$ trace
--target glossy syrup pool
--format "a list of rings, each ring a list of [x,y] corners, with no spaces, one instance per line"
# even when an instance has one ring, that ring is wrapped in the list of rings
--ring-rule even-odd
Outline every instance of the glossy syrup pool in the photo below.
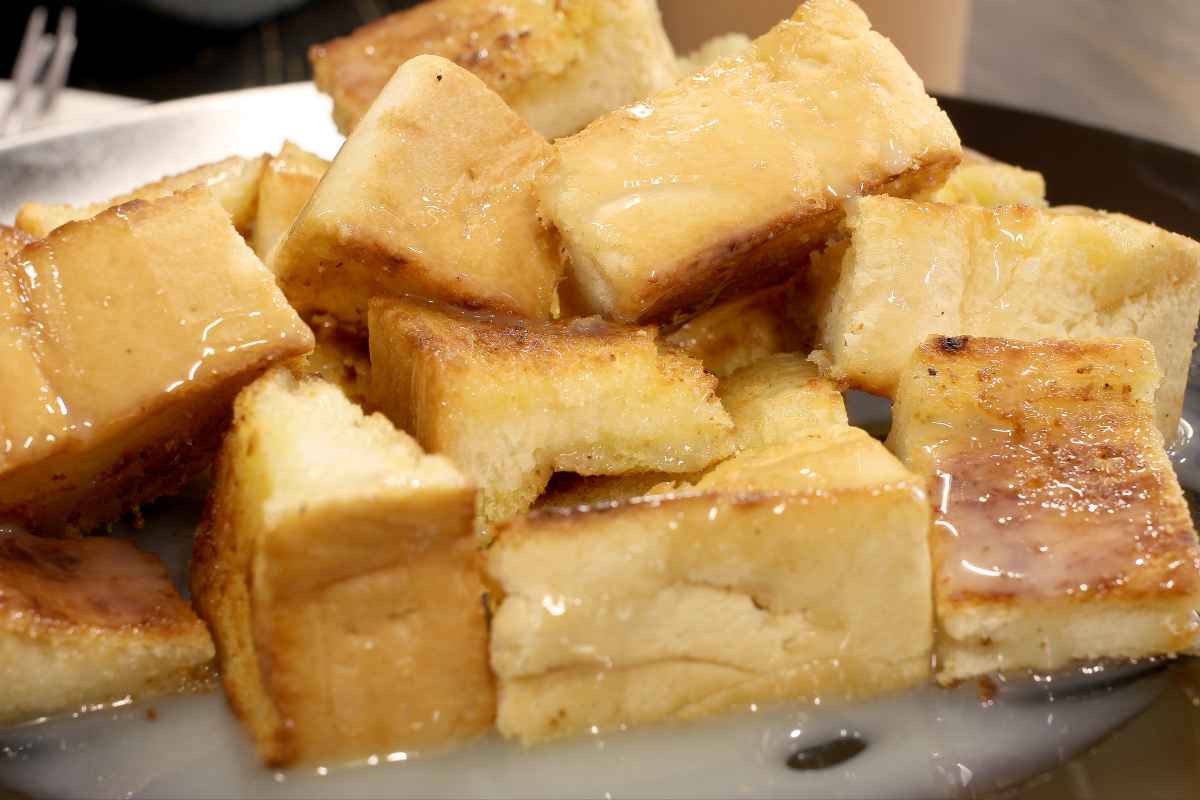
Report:
[[[688,725],[651,727],[524,750],[493,735],[449,753],[429,756],[383,752],[361,763],[282,771],[263,769],[219,692],[134,702],[0,731],[0,787],[38,797],[647,797],[935,798],[968,796],[1017,784],[1060,765],[1148,707],[1167,685],[1162,665],[1147,663],[1115,667],[1100,665],[1060,674],[1000,681],[985,692],[975,684],[948,690],[929,687],[860,704],[776,706]],[[153,508],[138,543],[163,555],[177,581],[182,580],[200,496],[195,494]],[[886,429],[887,405],[863,397],[850,397],[851,420],[871,430]],[[1198,489],[1197,442],[1193,436],[1173,454],[1185,487]],[[1190,397],[1187,418],[1199,417]]]

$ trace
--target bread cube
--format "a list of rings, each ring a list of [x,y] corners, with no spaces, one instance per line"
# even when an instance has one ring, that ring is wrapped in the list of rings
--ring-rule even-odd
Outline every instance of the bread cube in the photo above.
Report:
[[[352,35],[311,48],[309,55],[317,88],[333,97],[335,122],[344,134],[353,130],[400,65],[422,53],[442,56],[472,71],[542,135],[550,139],[574,133],[601,114],[666,87],[677,78],[673,48],[666,37],[655,0],[572,0],[568,3],[548,3],[541,0],[433,0],[393,14],[356,30]]]
[[[150,202],[136,201],[107,210],[92,219],[63,225],[0,268],[0,444],[0,519],[14,518],[36,533],[51,534],[88,530],[112,521],[138,504],[172,492],[208,467],[228,422],[233,396],[273,363],[309,352],[313,335],[286,303],[270,275],[230,224],[229,216],[205,189],[198,189]]]
[[[488,730],[494,717],[494,687],[487,661],[487,633],[478,555],[473,542],[474,490],[446,458],[425,455],[413,440],[378,415],[366,416],[332,385],[314,378],[298,379],[280,368],[249,387],[237,400],[234,424],[218,462],[213,494],[196,543],[191,572],[193,596],[214,634],[225,687],[233,708],[254,738],[260,757],[269,765],[338,761],[403,750],[438,748]]]
[[[486,556],[489,577],[501,590],[492,625],[491,659],[498,683],[498,729],[526,743],[667,720],[686,720],[783,699],[861,698],[920,683],[929,676],[932,627],[928,545],[929,505],[919,479],[906,472],[881,444],[866,437],[855,450],[857,458],[838,459],[830,469],[821,454],[808,460],[812,487],[760,492],[751,485],[637,499],[597,508],[548,509],[502,524]]]
[[[835,233],[846,197],[879,192],[909,194],[940,183],[959,160],[960,144],[952,126],[895,47],[870,28],[866,17],[850,0],[810,0],[741,55],[725,58],[660,94],[602,117],[578,135],[556,142],[557,157],[537,180],[542,211],[560,232],[570,260],[571,279],[590,312],[623,322],[667,322],[713,301],[779,282],[806,264],[810,253]]]
[[[1008,205],[1046,206],[1046,186],[1044,176],[1040,173],[992,159],[976,151],[964,150],[962,163],[953,171],[943,185],[914,199],[927,200],[944,203],[996,207]]]
[[[734,422],[734,441],[739,452],[727,460],[701,471],[680,475],[661,472],[589,477],[561,473],[555,476],[537,503],[536,507],[568,507],[599,504],[654,494],[665,494],[690,488],[705,477],[733,462],[749,464],[747,452],[791,443],[827,428],[848,426],[844,401],[835,384],[819,375],[816,367],[799,354],[778,354],[763,359],[738,371],[718,384],[717,394],[723,406]]]
[[[1022,342],[972,337],[932,337],[919,348],[904,370],[896,400],[890,445],[912,470],[929,478],[936,509],[932,540],[939,680],[947,683],[998,670],[1056,670],[1077,661],[1136,658],[1175,653],[1192,646],[1200,632],[1195,610],[1200,607],[1200,551],[1188,509],[1155,425],[1155,390],[1160,377],[1149,343],[1133,339]]]
[[[739,451],[786,442],[809,429],[833,425],[849,425],[844,400],[834,383],[820,376],[817,367],[800,354],[782,353],[761,359],[739,370],[719,384],[718,394],[723,406],[735,422],[735,441]]]
[[[360,406],[367,406],[370,392],[371,370],[369,351],[366,340],[346,333],[327,318],[317,317],[310,323],[316,338],[315,349],[299,367],[304,373],[317,376],[338,386],[351,401]]]
[[[797,293],[803,281],[797,280],[775,286],[718,304],[668,331],[663,338],[666,342],[701,360],[707,370],[720,378],[724,378],[766,356],[781,352],[810,351],[816,343],[815,321],[805,310],[806,293]]]
[[[1169,443],[1175,438],[1185,392],[1194,334],[1200,310],[1200,243],[1115,213],[1065,214],[1017,206],[994,209],[921,203],[881,197],[859,200],[848,221],[853,240],[841,263],[839,282],[822,333],[833,377],[872,393],[891,396],[913,351],[931,334],[964,334],[1022,339],[1136,336],[1151,342],[1165,379],[1157,394],[1156,422]]]
[[[43,538],[17,532],[0,532],[0,724],[14,723],[133,696],[140,697],[207,685],[205,670],[215,651],[207,629],[170,583],[165,568],[156,557],[137,550],[129,541],[104,538],[67,540]]]
[[[367,304],[370,297],[409,294],[531,318],[550,318],[562,267],[555,241],[539,220],[531,181],[551,154],[550,146],[471,73],[436,56],[419,56],[404,64],[348,139],[290,231],[271,256],[271,265],[287,297],[301,314],[327,313],[345,326],[365,332]]]
[[[266,262],[273,248],[288,232],[328,168],[330,162],[286,140],[280,153],[268,160],[260,183],[253,235],[250,240],[255,253]]]
[[[7,261],[18,254],[24,246],[32,242],[34,238],[19,229],[4,225],[0,225],[0,262]]]
[[[372,368],[371,403],[416,438],[429,451],[445,454],[481,487],[483,519],[492,522],[528,510],[555,470],[593,475],[659,471],[688,474],[731,453],[733,424],[715,396],[716,381],[692,358],[658,345],[656,329],[625,327],[590,319],[561,323],[523,321],[476,314],[413,299],[375,299],[371,305],[369,338]]]
[[[81,206],[26,203],[19,209],[16,219],[16,226],[35,238],[44,238],[53,230],[68,222],[91,218],[110,208],[136,200],[152,201],[196,187],[206,187],[228,213],[239,232],[245,235],[251,231],[255,218],[259,185],[268,157],[263,155],[256,158],[230,157],[214,163],[206,164],[137,188],[126,194],[101,202]]]

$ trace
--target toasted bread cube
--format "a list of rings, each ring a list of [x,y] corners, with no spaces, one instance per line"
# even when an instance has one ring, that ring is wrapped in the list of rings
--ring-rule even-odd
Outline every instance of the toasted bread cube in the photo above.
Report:
[[[470,70],[542,135],[550,139],[575,133],[599,115],[666,87],[678,78],[673,49],[664,31],[655,0],[572,0],[568,3],[547,3],[542,0],[433,0],[393,14],[356,30],[352,35],[311,48],[309,55],[318,89],[332,96],[334,120],[344,134],[353,130],[394,73],[405,61],[423,54],[440,55]]]
[[[929,505],[919,479],[904,470],[881,444],[864,436],[851,458],[836,460],[837,470],[827,469],[823,451],[797,461],[809,469],[811,488],[759,492],[751,484],[713,491],[649,497],[596,508],[542,510],[501,525],[487,556],[488,576],[503,590],[492,623],[491,658],[499,689],[497,726],[502,734],[528,743],[652,722],[691,719],[753,704],[789,699],[865,697],[920,683],[929,677],[932,630],[928,545]]]
[[[16,226],[36,239],[44,238],[53,230],[71,221],[89,219],[107,209],[136,200],[152,201],[196,187],[206,187],[230,216],[235,227],[244,235],[249,233],[255,220],[259,184],[268,157],[263,155],[256,158],[230,157],[220,161],[199,166],[189,171],[167,177],[105,201],[82,206],[27,203],[19,209],[16,219]]]
[[[918,349],[901,378],[889,445],[914,471],[929,478],[937,509],[932,535],[939,680],[947,683],[998,670],[1056,670],[1077,661],[1135,658],[1180,652],[1194,643],[1200,630],[1195,611],[1200,605],[1200,551],[1188,509],[1154,423],[1154,392],[1160,378],[1149,343],[1132,339],[1020,342],[999,339],[933,337]]]
[[[532,180],[552,152],[549,145],[468,71],[436,56],[419,56],[404,64],[344,145],[291,230],[272,255],[271,264],[287,297],[302,314],[323,313],[334,317],[345,326],[365,331],[368,299],[375,296],[409,294],[530,318],[550,318],[562,267],[554,240],[538,218]]]
[[[1046,184],[1043,174],[996,160],[975,151],[964,149],[962,163],[952,172],[943,185],[914,199],[927,200],[943,203],[975,205],[989,207],[1020,205],[1039,207],[1046,207]]]
[[[686,76],[701,71],[716,62],[724,58],[741,54],[753,45],[751,38],[742,33],[732,32],[716,36],[704,42],[694,51],[686,55],[677,58],[677,66],[680,76]]]
[[[719,384],[718,395],[724,407],[735,423],[735,440],[739,451],[786,442],[809,429],[833,425],[849,425],[844,400],[836,384],[820,376],[818,369],[801,354],[781,353],[761,359],[739,370]]]
[[[797,291],[803,281],[797,280],[768,288],[716,305],[669,331],[664,337],[665,341],[702,360],[707,370],[722,379],[766,356],[781,352],[810,351],[816,344],[815,320],[796,301],[805,302],[808,296]]]
[[[446,458],[425,455],[414,441],[378,415],[366,416],[330,384],[313,378],[298,379],[280,368],[249,387],[237,400],[234,425],[218,461],[214,490],[195,548],[191,574],[193,596],[214,633],[225,686],[233,708],[254,737],[261,759],[272,765],[353,759],[379,753],[438,747],[487,731],[494,717],[494,688],[487,661],[487,636],[480,565],[473,541],[474,490]]]
[[[557,157],[537,180],[542,211],[561,233],[571,266],[571,278],[588,311],[622,322],[667,322],[720,296],[731,296],[778,282],[795,272],[836,230],[846,197],[876,192],[908,194],[940,183],[959,160],[960,144],[952,126],[895,47],[870,28],[864,13],[848,0],[810,0],[741,55],[729,57],[647,100],[604,116],[578,135],[556,142]]]
[[[17,255],[24,246],[32,242],[33,238],[22,230],[5,225],[0,225],[0,262],[4,262]]]
[[[798,354],[778,354],[760,360],[720,382],[716,393],[734,423],[734,440],[739,451],[754,450],[792,443],[822,429],[848,425],[844,400],[834,383],[819,376],[817,367]],[[587,477],[562,473],[556,476],[537,503],[537,507],[566,507],[593,505],[655,494],[666,494],[687,488],[728,464],[748,457],[740,452],[728,460],[699,472],[677,475],[660,472],[613,476]]]
[[[298,368],[305,373],[317,376],[338,386],[351,401],[360,406],[366,407],[369,401],[371,370],[368,344],[366,340],[347,333],[327,318],[317,317],[310,323],[316,338],[315,349]]]
[[[1151,342],[1165,379],[1157,394],[1157,423],[1168,443],[1176,438],[1200,304],[1200,243],[1122,215],[1101,213],[1072,214],[1018,207],[993,209],[920,203],[883,197],[861,199],[848,219],[853,241],[841,263],[839,281],[822,334],[833,376],[866,391],[891,397],[912,352],[931,334],[963,334],[1033,340],[1044,338],[1094,338],[1135,335]]]
[[[716,380],[695,360],[672,349],[659,349],[656,329],[624,327],[586,318],[568,323],[530,322],[479,315],[412,299],[372,300],[369,337],[372,367],[372,404],[413,435],[428,451],[446,454],[481,487],[484,521],[496,521],[528,509],[556,470],[592,475],[661,471],[683,474],[700,469],[732,452],[733,423],[715,396]]]
[[[15,518],[35,532],[47,534],[89,530],[111,521],[138,504],[171,492],[207,468],[220,443],[235,393],[274,363],[310,351],[313,335],[286,303],[270,275],[230,224],[229,217],[205,189],[198,189],[150,202],[136,201],[107,210],[92,219],[63,225],[0,268],[0,446],[0,519]]]
[[[254,229],[251,241],[255,253],[265,262],[274,247],[287,233],[310,198],[329,166],[330,162],[286,140],[280,152],[267,162],[260,184]]]
[[[162,563],[154,556],[139,551],[127,540],[92,538],[73,540],[49,539],[16,532],[0,533],[0,725],[135,696],[140,697],[206,685],[205,667],[215,655],[208,630],[172,586]]]

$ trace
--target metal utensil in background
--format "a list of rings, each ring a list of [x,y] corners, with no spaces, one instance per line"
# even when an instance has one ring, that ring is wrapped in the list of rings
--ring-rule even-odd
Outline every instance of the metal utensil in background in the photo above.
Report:
[[[77,44],[75,32],[76,13],[72,7],[65,7],[60,13],[56,32],[52,34],[45,33],[48,14],[45,8],[38,6],[30,15],[14,65],[12,77],[13,89],[9,103],[0,119],[0,136],[18,133],[26,129],[51,112],[66,81]],[[35,90],[41,90],[40,101],[31,104],[31,97]]]

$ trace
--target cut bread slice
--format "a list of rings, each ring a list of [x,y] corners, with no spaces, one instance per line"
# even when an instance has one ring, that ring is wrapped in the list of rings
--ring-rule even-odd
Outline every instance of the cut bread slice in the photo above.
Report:
[[[907,472],[879,443],[864,436],[849,446],[854,457],[829,459],[818,447],[806,462],[810,485],[765,492],[754,487],[777,479],[775,473],[712,491],[650,497],[597,507],[543,510],[501,525],[487,556],[487,570],[501,597],[492,621],[491,660],[499,684],[498,727],[502,734],[529,743],[668,720],[685,720],[778,700],[860,698],[917,684],[929,676],[932,632],[928,545],[929,505],[919,479]]]
[[[943,203],[975,205],[989,207],[1016,205],[1046,207],[1046,185],[1044,177],[1041,173],[998,161],[975,151],[964,149],[963,161],[950,175],[945,184],[914,199],[927,200]]]
[[[26,203],[19,209],[15,225],[36,239],[44,238],[53,230],[68,222],[91,218],[105,210],[135,200],[152,201],[196,187],[207,188],[230,216],[236,229],[245,236],[251,232],[255,219],[259,185],[268,157],[264,155],[252,159],[234,156],[141,186],[126,194],[101,202],[81,206]]]
[[[735,422],[735,442],[739,451],[785,443],[811,429],[849,424],[843,397],[834,383],[820,376],[818,369],[801,354],[781,353],[759,360],[739,370],[718,384],[718,394],[723,406]]]
[[[1098,212],[1066,214],[1018,206],[995,209],[923,203],[878,197],[859,200],[847,220],[853,241],[841,262],[839,280],[823,330],[823,342],[832,376],[856,388],[891,397],[913,351],[931,334],[964,334],[1022,339],[1136,336],[1150,341],[1165,379],[1157,394],[1156,422],[1168,442],[1174,441],[1183,402],[1200,303],[1200,243],[1122,215]]]
[[[428,451],[446,454],[481,487],[484,521],[500,520],[529,509],[555,470],[591,475],[655,471],[686,473],[700,469],[731,453],[733,424],[715,395],[716,382],[695,359],[658,345],[656,329],[623,327],[595,320],[576,320],[569,323],[531,322],[480,315],[413,299],[375,299],[371,304],[370,337],[373,406],[387,414],[398,426],[413,433]]]
[[[915,472],[928,477],[937,509],[932,537],[939,679],[946,684],[997,670],[1058,670],[1075,662],[1168,655],[1190,648],[1200,631],[1200,550],[1187,506],[1154,422],[1154,392],[1160,378],[1149,343],[1133,339],[1020,342],[998,339],[933,337],[919,348],[904,370],[896,400],[890,446]]]
[[[797,293],[803,282],[799,279],[749,294],[714,306],[669,331],[663,338],[666,342],[701,360],[707,370],[720,378],[724,378],[766,356],[783,352],[811,351],[816,343],[816,320],[806,313],[807,293]]]
[[[734,422],[734,441],[738,452],[727,460],[701,471],[681,475],[658,472],[616,476],[586,477],[561,473],[553,479],[545,494],[538,499],[537,507],[567,507],[598,504],[643,496],[665,494],[705,484],[704,477],[735,463],[750,463],[748,453],[809,438],[814,431],[823,434],[825,429],[848,426],[844,399],[834,383],[820,376],[816,367],[799,354],[777,354],[760,360],[719,382],[717,392],[723,406]]]
[[[271,255],[271,265],[285,294],[301,314],[327,313],[348,328],[365,332],[367,303],[370,297],[409,294],[531,318],[549,319],[556,300],[556,289],[562,270],[557,245],[538,219],[532,179],[552,153],[550,146],[471,73],[437,56],[418,56],[403,65],[347,141],[288,234]]]
[[[393,14],[356,30],[352,35],[311,48],[309,55],[317,88],[333,97],[334,119],[343,134],[353,130],[395,72],[405,61],[425,53],[442,56],[472,71],[542,135],[550,139],[575,133],[599,115],[669,86],[678,77],[673,50],[664,31],[655,0],[572,0],[568,3],[548,3],[541,0],[433,0]]]
[[[149,202],[135,201],[103,212],[92,219],[63,225],[0,268],[0,442],[0,519],[14,518],[35,532],[58,535],[68,530],[86,531],[109,522],[140,503],[171,492],[207,468],[218,447],[237,391],[276,362],[311,351],[313,335],[287,304],[270,275],[230,224],[228,215],[203,188]]]
[[[208,686],[206,667],[215,652],[207,629],[170,583],[164,565],[154,556],[139,551],[128,541],[105,538],[65,540],[43,538],[16,532],[0,532],[0,723],[8,724],[113,701]]]
[[[487,731],[494,717],[494,690],[487,662],[487,636],[481,576],[473,538],[474,490],[446,458],[425,455],[414,441],[378,415],[366,416],[332,385],[314,378],[299,379],[280,368],[249,387],[237,400],[234,425],[218,463],[214,491],[195,548],[191,574],[193,596],[214,633],[225,686],[234,709],[253,736],[261,758],[270,765],[338,761],[391,752],[440,747]]]
[[[274,247],[287,233],[310,198],[329,166],[330,162],[286,140],[280,152],[267,162],[260,184],[254,227],[251,243],[256,254],[265,262]]]
[[[538,193],[545,216],[560,231],[570,262],[572,284],[586,311],[624,322],[667,322],[726,297],[780,282],[806,264],[809,254],[836,232],[845,198],[867,193],[896,193],[906,196],[941,183],[960,158],[960,143],[951,124],[897,50],[871,28],[865,15],[850,0],[810,0],[741,55],[725,58],[660,94],[602,117],[578,135],[556,142],[557,155],[538,179]]]

